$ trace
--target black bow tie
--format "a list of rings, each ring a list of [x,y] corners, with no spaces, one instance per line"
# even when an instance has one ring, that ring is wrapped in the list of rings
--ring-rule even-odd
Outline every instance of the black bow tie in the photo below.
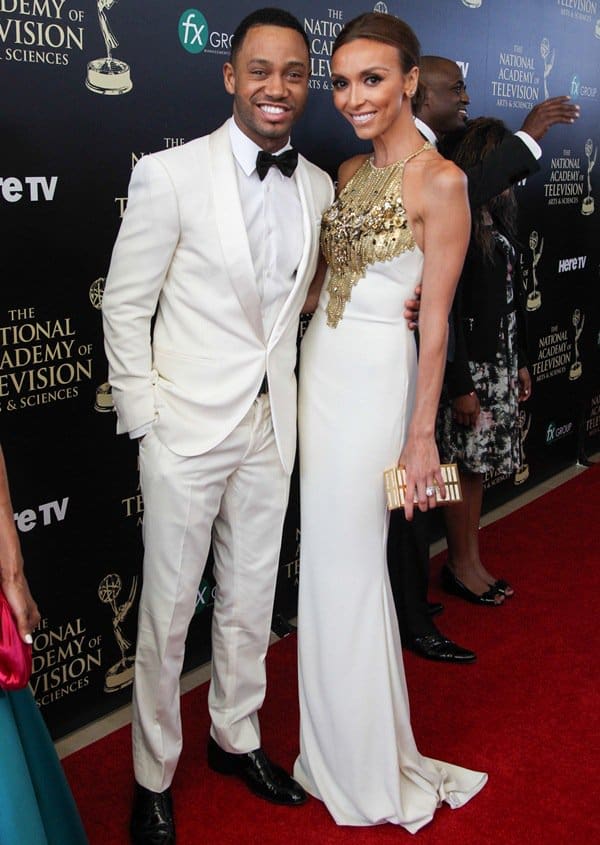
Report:
[[[264,179],[270,167],[274,166],[278,167],[282,174],[288,177],[292,176],[298,162],[298,151],[292,148],[287,150],[279,155],[272,155],[262,150],[258,152],[256,163],[256,169],[261,181]]]

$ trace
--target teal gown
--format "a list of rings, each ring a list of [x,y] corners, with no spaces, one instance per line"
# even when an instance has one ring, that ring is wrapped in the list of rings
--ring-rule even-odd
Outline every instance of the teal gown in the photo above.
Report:
[[[87,845],[88,841],[81,822],[78,811],[53,744],[30,689],[26,688],[18,691],[7,692],[0,689],[0,845]]]

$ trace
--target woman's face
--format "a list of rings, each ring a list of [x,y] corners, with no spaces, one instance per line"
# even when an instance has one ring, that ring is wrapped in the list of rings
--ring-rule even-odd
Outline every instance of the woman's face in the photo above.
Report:
[[[397,47],[368,39],[357,39],[339,48],[332,58],[332,80],[334,105],[351,124],[360,139],[372,139],[385,133],[394,127],[403,111],[411,112],[410,102],[407,96],[415,93],[418,79],[418,68],[414,67],[407,75],[402,72]]]

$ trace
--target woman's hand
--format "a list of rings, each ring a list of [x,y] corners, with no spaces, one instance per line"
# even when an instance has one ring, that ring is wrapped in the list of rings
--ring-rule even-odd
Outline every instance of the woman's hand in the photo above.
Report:
[[[412,521],[415,503],[421,512],[436,507],[435,487],[439,488],[443,499],[446,495],[446,490],[441,472],[438,449],[433,436],[420,436],[413,438],[409,438],[399,458],[398,465],[406,468],[406,490],[404,511],[407,520]]]
[[[480,405],[478,397],[474,390],[468,394],[456,397],[452,402],[452,414],[453,418],[458,424],[469,427],[475,427],[480,413]]]
[[[532,385],[530,375],[526,366],[518,370],[519,391],[518,398],[518,402],[526,401],[531,397]]]

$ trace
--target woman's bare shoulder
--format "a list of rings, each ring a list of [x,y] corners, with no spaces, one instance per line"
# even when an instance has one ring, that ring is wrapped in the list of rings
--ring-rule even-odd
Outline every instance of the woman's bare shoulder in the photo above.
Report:
[[[423,187],[426,191],[436,193],[448,197],[464,194],[467,186],[467,178],[464,172],[455,164],[451,161],[444,158],[440,155],[436,155],[427,161],[427,166],[423,168]]]

